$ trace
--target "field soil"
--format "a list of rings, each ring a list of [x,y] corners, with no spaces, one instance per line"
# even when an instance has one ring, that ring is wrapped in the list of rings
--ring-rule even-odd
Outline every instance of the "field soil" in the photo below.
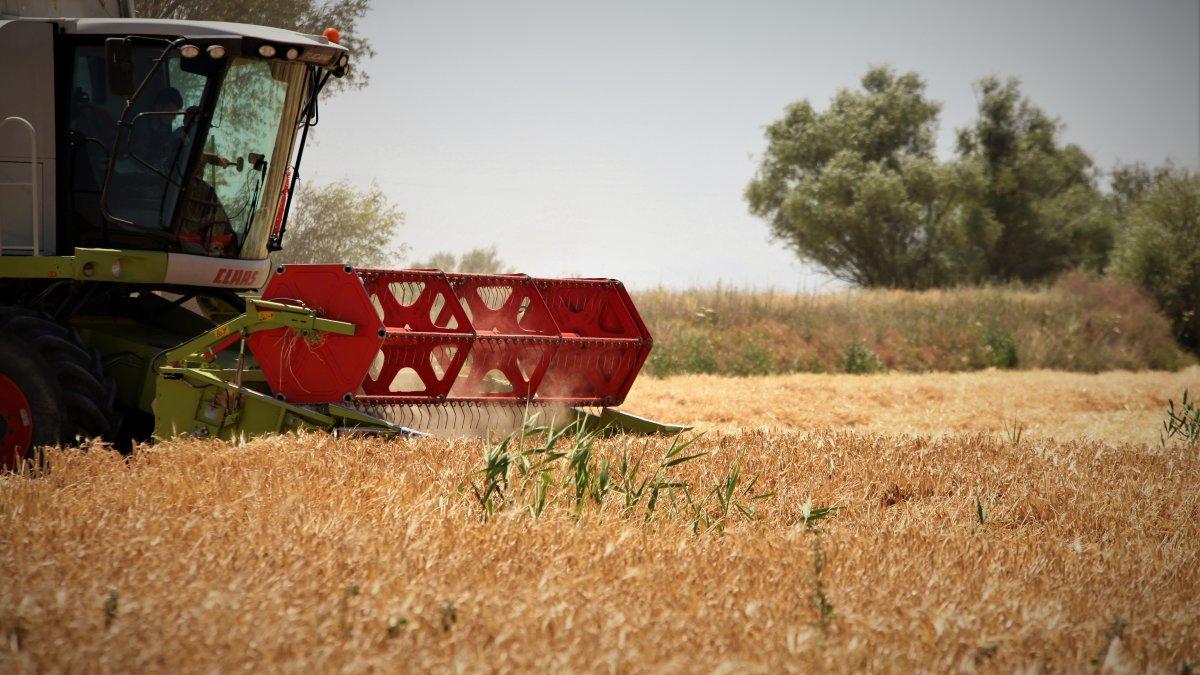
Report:
[[[711,672],[982,670],[1186,672],[1200,661],[1200,450],[1157,440],[1165,399],[1198,378],[1195,369],[1177,374],[978,373],[948,376],[792,376],[757,379],[679,378],[641,381],[627,408],[655,416],[699,422],[707,432],[686,449],[667,438],[561,439],[551,455],[537,436],[500,446],[480,439],[336,440],[324,434],[259,439],[238,447],[203,441],[178,441],[140,449],[127,459],[103,448],[51,452],[46,474],[0,479],[0,672],[76,672],[281,670]],[[1029,429],[1018,435],[1002,428],[1010,419]],[[646,482],[662,486],[651,501]]]

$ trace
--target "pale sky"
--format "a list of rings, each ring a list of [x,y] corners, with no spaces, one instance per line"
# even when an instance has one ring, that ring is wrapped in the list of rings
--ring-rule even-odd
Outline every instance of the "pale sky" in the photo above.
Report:
[[[770,240],[764,223],[748,213],[742,194],[765,144],[761,132],[791,101],[807,98],[822,109],[838,88],[855,86],[869,64],[886,63],[924,76],[930,97],[943,102],[938,153],[950,156],[954,131],[975,117],[974,80],[989,74],[1019,77],[1032,100],[1067,124],[1066,140],[1080,144],[1103,169],[1132,160],[1200,168],[1200,0],[1089,2],[828,2],[478,1],[376,2],[364,26],[379,55],[366,63],[371,85],[323,103],[316,141],[306,153],[304,178],[309,184],[345,177],[365,185],[374,179],[408,216],[401,238],[413,258],[495,244],[505,262],[530,275],[614,276],[634,288],[730,285],[817,291],[837,284]]]

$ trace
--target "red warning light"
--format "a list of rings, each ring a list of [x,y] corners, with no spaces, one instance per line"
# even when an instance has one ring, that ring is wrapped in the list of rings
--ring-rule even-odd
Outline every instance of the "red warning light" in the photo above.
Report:
[[[328,27],[323,31],[322,35],[333,44],[340,44],[340,33],[336,28]]]

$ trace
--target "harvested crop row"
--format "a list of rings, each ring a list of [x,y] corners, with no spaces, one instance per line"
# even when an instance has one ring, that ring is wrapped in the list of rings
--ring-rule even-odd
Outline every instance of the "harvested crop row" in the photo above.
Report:
[[[754,378],[736,378],[701,375],[640,379],[624,408],[658,419],[728,430],[743,428],[792,429],[826,428],[889,433],[935,434],[985,432],[1006,438],[1019,432],[1022,436],[1064,439],[1072,438],[1157,443],[1168,398],[1178,398],[1185,388],[1200,392],[1200,368],[1193,367],[1177,372],[1111,372],[1098,375],[1049,371],[855,375],[800,374]]]

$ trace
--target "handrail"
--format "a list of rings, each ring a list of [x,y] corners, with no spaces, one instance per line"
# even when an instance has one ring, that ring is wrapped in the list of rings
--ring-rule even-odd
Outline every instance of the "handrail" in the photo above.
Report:
[[[32,250],[32,255],[37,256],[41,255],[40,242],[40,235],[41,231],[40,222],[40,202],[38,196],[38,162],[36,132],[34,125],[26,119],[18,116],[9,116],[0,121],[0,129],[10,122],[22,123],[28,131],[30,140],[30,179],[28,183],[22,182],[0,183],[0,186],[30,186],[31,194]],[[3,250],[3,228],[0,224],[0,254]]]

